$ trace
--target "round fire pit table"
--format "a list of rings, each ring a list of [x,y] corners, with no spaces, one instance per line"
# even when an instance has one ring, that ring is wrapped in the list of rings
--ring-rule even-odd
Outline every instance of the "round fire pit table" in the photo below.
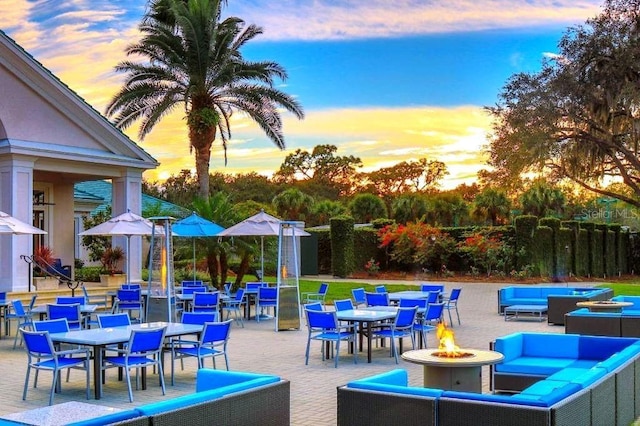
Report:
[[[583,307],[587,308],[592,312],[608,312],[612,313],[621,312],[624,307],[633,306],[633,303],[629,302],[606,300],[600,301],[585,301],[575,303],[579,307]]]
[[[438,349],[423,349],[408,351],[402,354],[402,358],[409,362],[423,365],[424,387],[482,393],[482,366],[500,363],[504,357],[501,353],[488,350],[460,349],[456,351],[462,355],[458,357],[438,356],[445,351]]]

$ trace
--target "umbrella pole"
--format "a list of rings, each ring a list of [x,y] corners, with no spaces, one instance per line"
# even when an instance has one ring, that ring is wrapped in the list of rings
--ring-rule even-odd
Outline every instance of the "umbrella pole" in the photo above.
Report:
[[[130,236],[128,235],[126,236],[127,242],[127,249],[126,268],[126,283],[130,283],[130,263],[131,259],[130,254]]]
[[[264,282],[265,271],[264,268],[264,236],[261,236],[261,280],[262,281]]]
[[[195,283],[196,279],[196,249],[195,238],[192,238],[193,244],[193,280]]]

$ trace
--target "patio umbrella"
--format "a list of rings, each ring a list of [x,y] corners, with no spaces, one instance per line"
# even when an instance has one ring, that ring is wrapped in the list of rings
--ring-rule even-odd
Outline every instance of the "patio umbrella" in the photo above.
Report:
[[[154,224],[152,222],[136,214],[129,211],[114,217],[103,223],[78,234],[79,236],[92,235],[125,236],[127,240],[126,280],[129,281],[130,271],[130,240],[131,236],[151,235]],[[157,228],[155,233],[161,233]]]
[[[0,234],[32,235],[33,234],[47,234],[47,232],[31,225],[16,218],[4,212],[0,211]]]
[[[196,249],[195,244],[196,238],[208,237],[212,237],[216,236],[225,229],[219,225],[203,218],[193,212],[191,215],[179,221],[175,222],[172,226],[172,230],[178,237],[191,237],[193,244],[193,268],[194,282],[196,279]]]
[[[281,220],[273,216],[268,214],[261,210],[261,212],[242,221],[234,225],[219,233],[218,236],[260,236],[261,240],[261,264],[262,272],[264,275],[264,236],[278,236],[280,227]],[[293,236],[309,236],[310,234],[303,230],[296,228],[289,228],[296,234]]]

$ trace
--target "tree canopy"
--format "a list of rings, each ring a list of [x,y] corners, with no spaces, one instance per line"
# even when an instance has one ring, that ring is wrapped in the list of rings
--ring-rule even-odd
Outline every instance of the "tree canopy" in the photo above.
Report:
[[[619,193],[603,185],[609,178],[620,179],[636,196],[640,195],[640,65],[640,0],[606,0],[601,14],[583,24],[566,30],[558,45],[559,52],[554,58],[546,59],[538,73],[521,73],[513,75],[503,88],[497,106],[488,109],[494,115],[494,131],[490,143],[490,163],[505,176],[517,177],[526,172],[544,172],[551,178],[567,178],[587,189],[640,206],[638,198]]]

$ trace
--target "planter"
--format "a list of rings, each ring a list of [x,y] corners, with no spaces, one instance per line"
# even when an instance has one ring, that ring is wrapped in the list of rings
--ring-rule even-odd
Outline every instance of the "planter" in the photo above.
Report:
[[[118,287],[126,282],[126,278],[125,274],[115,274],[111,275],[107,274],[100,274],[100,280],[101,286],[108,287]]]
[[[33,277],[33,283],[37,291],[48,290],[57,290],[59,285],[59,281],[57,278],[49,277]]]

